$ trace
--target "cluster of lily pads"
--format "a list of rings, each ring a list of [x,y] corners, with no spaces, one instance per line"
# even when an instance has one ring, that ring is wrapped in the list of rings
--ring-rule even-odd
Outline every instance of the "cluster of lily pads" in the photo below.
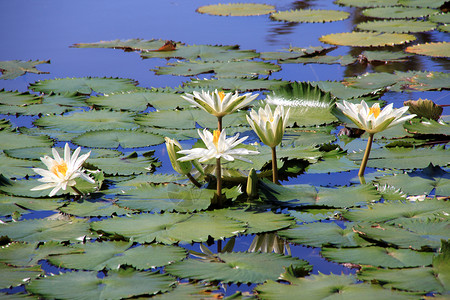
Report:
[[[191,79],[178,88],[141,88],[133,79],[84,77],[43,80],[31,84],[28,92],[0,91],[0,155],[0,279],[1,297],[73,299],[117,299],[133,297],[213,299],[224,295],[227,284],[253,284],[250,293],[237,293],[230,296],[239,299],[289,299],[301,296],[313,299],[342,296],[346,298],[419,299],[428,294],[447,296],[450,289],[449,203],[450,187],[448,139],[450,134],[448,116],[442,115],[442,107],[427,99],[407,101],[397,110],[380,98],[387,94],[409,91],[447,91],[449,87],[449,74],[435,71],[377,72],[345,78],[341,81],[292,82],[267,78],[287,63],[312,63],[371,64],[409,61],[411,53],[367,50],[359,57],[330,57],[326,54],[333,49],[324,47],[292,48],[287,51],[259,53],[234,46],[190,45],[172,41],[133,39],[73,45],[77,47],[114,48],[136,51],[144,58],[169,58],[169,64],[153,70],[156,74],[191,76],[213,72],[211,79]],[[317,248],[325,259],[356,270],[355,274],[317,274],[309,262],[294,255],[298,245]],[[313,174],[347,176],[348,171],[356,177],[340,186],[296,184],[296,180]],[[0,62],[0,66],[10,78],[35,69],[40,62]],[[419,4],[419,0],[339,1],[343,5],[376,3],[380,6],[395,5],[406,14],[412,14],[404,4]],[[12,116],[31,121],[30,126],[17,127],[9,120]],[[415,17],[433,16],[446,23],[436,7]],[[253,240],[244,253],[235,250],[246,236]],[[380,8],[366,8],[363,14],[376,14]],[[49,217],[32,218],[35,210]],[[284,18],[278,11],[271,18]]]

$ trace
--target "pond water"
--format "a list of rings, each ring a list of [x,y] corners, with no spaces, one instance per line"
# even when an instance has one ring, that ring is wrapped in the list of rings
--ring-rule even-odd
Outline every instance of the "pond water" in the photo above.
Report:
[[[111,0],[43,1],[16,0],[0,2],[0,16],[4,25],[0,33],[0,61],[17,60],[50,60],[50,64],[39,64],[36,69],[49,74],[27,73],[14,79],[0,81],[0,90],[37,93],[30,89],[30,84],[49,79],[91,77],[128,78],[138,82],[137,86],[144,88],[180,88],[191,80],[215,78],[211,73],[191,76],[157,75],[154,70],[181,59],[142,58],[137,51],[126,52],[116,49],[70,47],[77,43],[92,43],[103,41],[138,39],[148,40],[155,39],[170,40],[188,45],[238,45],[241,50],[253,50],[258,53],[287,51],[289,47],[308,47],[327,46],[318,39],[328,34],[354,31],[355,25],[372,19],[363,16],[360,8],[340,6],[328,0],[294,1],[278,0],[273,3],[266,1],[238,1],[274,5],[277,11],[301,9],[334,9],[350,13],[350,18],[341,21],[321,23],[300,23],[274,21],[268,15],[239,17],[214,16],[195,12],[198,7],[217,3],[209,0],[183,1],[132,0],[128,1]],[[347,161],[330,171],[317,169],[294,170],[301,162],[292,162],[282,181],[283,186],[314,187],[326,198],[333,195],[331,188],[354,188],[336,196],[341,198],[364,197],[363,201],[335,207],[325,204],[326,209],[320,210],[323,204],[309,206],[307,222],[295,213],[302,213],[301,205],[293,206],[274,196],[281,203],[278,211],[275,205],[259,202],[248,204],[253,209],[259,205],[264,210],[293,215],[298,224],[313,222],[315,214],[325,214],[338,210],[341,215],[349,208],[365,208],[372,202],[403,199],[415,193],[402,195],[381,192],[372,186],[370,191],[359,189],[362,185],[357,177],[358,165],[344,157]],[[344,66],[339,64],[293,63],[280,64],[281,70],[259,78],[264,78],[295,82],[322,81],[339,81],[366,73],[408,71],[448,72],[450,65],[449,59],[416,55],[406,61],[381,65],[363,65],[356,63]],[[331,274],[339,275],[357,274],[358,263],[339,264],[339,259],[323,258],[318,242],[290,243],[290,250],[293,257],[306,260],[312,267],[310,274]],[[408,100],[429,99],[443,107],[443,118],[448,122],[450,102],[449,83],[442,83],[443,90],[386,92],[378,99],[398,107]],[[154,171],[154,175],[175,175],[163,143],[154,146],[133,148],[111,147],[127,155],[137,151],[139,156],[150,149],[159,162]],[[357,230],[344,231],[352,228],[353,224],[334,219],[330,216],[316,218],[326,224],[338,224],[339,233],[355,243],[352,247],[374,245],[382,247],[407,248],[394,242],[386,242],[372,237],[360,244],[359,238],[349,237]],[[348,153],[366,148],[366,140],[337,136],[343,126],[335,122],[327,133],[332,137],[330,141]],[[43,220],[59,212],[54,204],[51,209],[40,203],[33,206],[19,205],[21,215],[18,220]],[[122,176],[106,176],[107,189],[104,195],[94,197],[93,202],[103,199],[114,199],[118,190],[128,188],[121,183],[134,178],[129,173]],[[365,50],[384,50],[401,52],[406,46],[374,48],[339,46],[328,54],[335,56],[349,54],[356,57]],[[33,123],[41,116],[0,114],[0,119],[7,119],[16,127],[37,128]],[[417,43],[450,41],[448,33],[433,30],[414,34]],[[239,291],[253,293],[256,284],[233,284],[228,286],[217,284],[219,290],[214,293],[230,296]],[[403,172],[370,165],[366,171],[366,182],[370,183],[376,177]],[[246,252],[256,235],[252,233],[237,236],[233,252]],[[442,229],[433,241],[432,246],[412,247],[419,254],[437,253],[436,241],[449,235]],[[222,242],[210,238],[204,243],[214,254],[229,241],[232,235],[227,235]],[[62,270],[42,259],[39,263],[46,274],[57,273]],[[17,293],[28,292],[25,284],[18,287],[0,289],[0,293]],[[45,291],[45,286],[37,284],[32,293],[54,298]],[[429,137],[430,144],[445,145],[448,141],[448,132],[443,139]],[[186,243],[181,246],[188,250],[201,252],[200,243]],[[258,137],[248,129],[242,134],[250,136],[247,142],[258,142]],[[9,224],[14,217],[3,210],[0,219]],[[183,139],[183,148],[191,148],[198,139]],[[104,240],[116,240],[119,244],[128,239],[106,234]],[[97,218],[91,218],[90,222],[106,223],[110,215]],[[374,142],[374,149],[384,149],[385,139]],[[54,146],[62,148],[69,139],[55,140]],[[442,172],[448,171],[448,160],[442,159]],[[64,116],[90,109],[86,105]],[[268,89],[259,92],[258,100],[264,99]],[[312,235],[330,234],[329,231],[312,231]],[[408,170],[424,170],[426,166],[404,168]],[[36,242],[41,240],[18,238],[18,241]],[[448,149],[444,147],[445,152],[434,156],[448,157]],[[434,196],[437,189],[430,189],[426,195]],[[0,202],[6,205],[8,196],[3,195]],[[197,279],[202,277],[183,275],[181,278]],[[447,173],[438,178],[450,180]],[[444,183],[443,192],[448,191],[448,183]],[[42,167],[39,161],[33,160],[36,167]],[[450,196],[437,191],[439,197]],[[405,142],[417,143],[412,137]],[[26,176],[8,177],[21,180]],[[156,213],[157,209],[141,210]],[[178,270],[173,274],[188,274]],[[235,216],[228,221],[237,223]],[[156,286],[155,292],[165,290]],[[145,240],[135,237],[140,244]],[[156,111],[148,108],[144,113]],[[398,288],[404,292],[412,289]],[[306,189],[296,193],[308,193]],[[281,190],[283,196],[289,190]],[[417,267],[413,263],[406,267]],[[307,164],[313,165],[313,158]],[[75,239],[68,237],[72,244]],[[9,261],[0,259],[3,264]],[[71,297],[61,294],[62,298]],[[103,227],[103,233],[109,232]],[[81,219],[80,214],[73,213]],[[163,268],[155,269],[164,272]]]

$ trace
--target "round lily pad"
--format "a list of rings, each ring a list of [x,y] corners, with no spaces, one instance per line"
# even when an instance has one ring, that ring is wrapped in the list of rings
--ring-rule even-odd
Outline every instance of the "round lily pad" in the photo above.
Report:
[[[82,132],[96,130],[119,129],[132,129],[138,126],[133,122],[133,118],[132,114],[125,112],[102,110],[90,110],[92,111],[79,112],[68,115],[52,115],[41,117],[34,122],[35,125],[44,127],[50,129],[57,129],[70,132]]]
[[[72,141],[80,146],[104,148],[116,148],[120,147],[127,148],[146,147],[160,144],[164,142],[164,138],[159,135],[138,131],[116,130],[102,130],[100,131],[90,131],[83,134],[73,139]]]
[[[117,92],[133,90],[136,89],[137,82],[131,79],[111,78],[84,77],[82,78],[62,78],[40,81],[37,82],[30,85],[31,89],[37,92],[50,93],[52,92],[57,93],[79,93],[89,95],[93,91],[100,93],[108,94]]]
[[[341,5],[364,8],[365,7],[376,7],[389,6],[396,5],[398,1],[399,0],[338,0],[334,3]]]
[[[427,21],[405,20],[383,20],[379,21],[371,21],[357,24],[356,28],[360,30],[373,31],[379,32],[394,33],[407,33],[424,32],[433,30],[436,28],[436,24],[432,22]]]
[[[330,10],[319,10],[303,9],[301,10],[279,11],[275,13],[271,14],[271,18],[280,21],[292,22],[313,23],[322,23],[343,20],[348,18],[350,14],[344,11]]]
[[[284,272],[284,268],[292,265],[298,268],[302,267],[304,271],[310,271],[311,267],[306,261],[291,257],[273,253],[261,253],[257,252],[251,253],[239,252],[237,253],[221,253],[217,254],[217,259],[209,260],[200,260],[190,259],[175,263],[165,268],[167,272],[182,278],[188,278],[200,280],[228,282],[257,283],[261,283],[267,280],[277,280],[280,275]]]
[[[434,14],[439,11],[435,9],[423,8],[412,7],[396,6],[386,6],[388,7],[383,7],[369,8],[362,11],[363,15],[370,17],[376,18],[395,19],[419,18]],[[431,21],[436,22],[430,18]]]
[[[450,57],[450,42],[438,42],[434,43],[428,43],[415,45],[407,47],[405,51],[411,53],[429,56],[436,57]]]
[[[222,16],[249,16],[264,15],[269,14],[275,12],[275,7],[271,5],[251,3],[231,3],[227,4],[218,4],[212,5],[202,6],[197,9],[197,12],[205,14],[215,15]]]
[[[331,34],[323,36],[319,39],[322,42],[335,45],[362,47],[391,46],[408,43],[415,40],[417,38],[414,36],[409,34],[387,33],[359,32],[347,32],[345,33],[341,33]]]

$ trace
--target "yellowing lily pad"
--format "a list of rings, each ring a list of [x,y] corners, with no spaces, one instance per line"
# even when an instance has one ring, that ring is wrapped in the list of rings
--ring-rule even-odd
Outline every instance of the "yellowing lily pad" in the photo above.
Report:
[[[264,15],[269,14],[275,12],[275,7],[271,5],[251,3],[231,3],[227,4],[218,4],[212,5],[202,6],[197,9],[197,12],[205,14],[215,15],[220,16],[249,16]]]
[[[438,57],[450,57],[450,43],[448,42],[438,42],[434,43],[428,43],[415,45],[407,47],[405,51],[411,53],[412,53],[429,56]]]
[[[359,32],[347,32],[343,33],[330,34],[323,36],[319,39],[322,42],[335,45],[362,47],[391,46],[408,43],[415,40],[417,38],[414,36],[409,34],[387,33]]]
[[[271,18],[279,21],[294,22],[317,23],[322,23],[327,22],[338,21],[343,20],[348,18],[350,14],[344,11],[330,10],[319,10],[304,9],[300,10],[279,11],[271,15]]]

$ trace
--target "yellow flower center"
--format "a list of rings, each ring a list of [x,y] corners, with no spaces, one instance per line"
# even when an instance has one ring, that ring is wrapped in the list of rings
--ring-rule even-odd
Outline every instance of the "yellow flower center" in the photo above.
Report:
[[[222,102],[225,96],[225,93],[223,91],[219,91],[221,92],[218,92],[218,94],[220,98],[221,102]]]
[[[51,171],[52,173],[61,178],[60,175],[60,173],[63,177],[65,176],[68,169],[67,165],[65,161],[62,161],[62,162],[53,166],[52,165]]]
[[[216,147],[217,147],[219,138],[220,136],[220,131],[216,130],[214,130],[213,133],[213,142]]]
[[[370,108],[369,113],[369,117],[372,113],[376,119],[379,116],[380,112],[380,108],[377,104],[376,106],[374,105]]]

